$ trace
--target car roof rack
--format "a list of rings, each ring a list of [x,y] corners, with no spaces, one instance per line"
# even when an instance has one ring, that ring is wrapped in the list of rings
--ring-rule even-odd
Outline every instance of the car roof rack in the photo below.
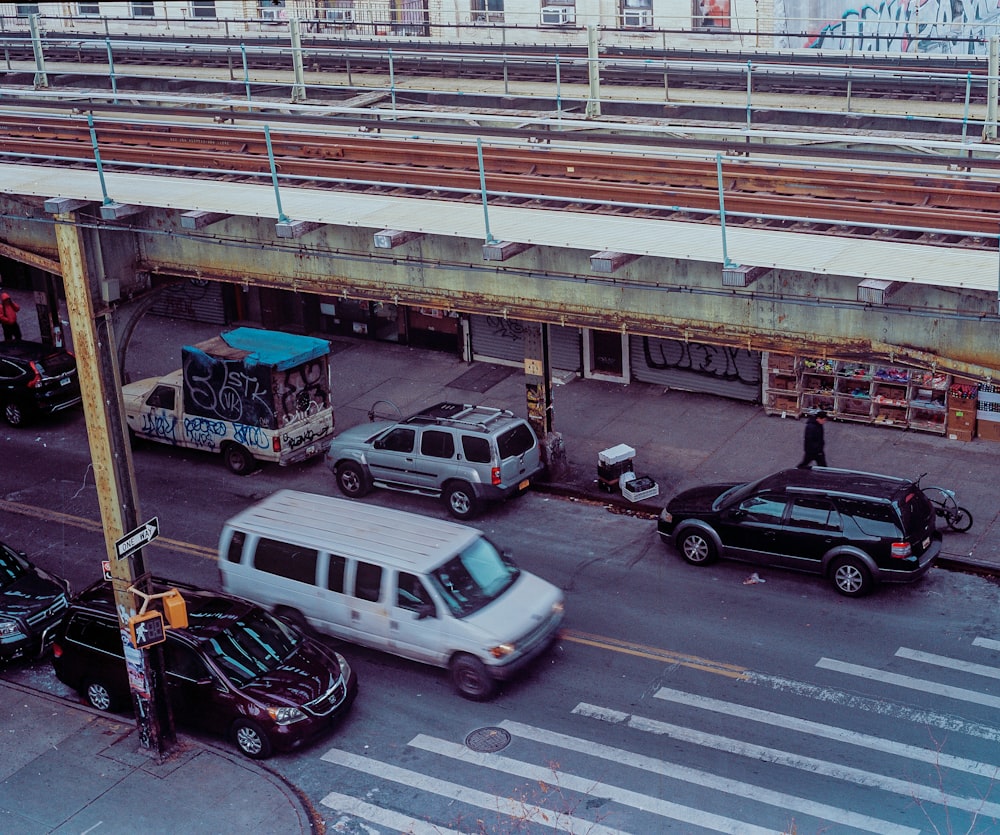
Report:
[[[487,431],[490,424],[496,421],[515,417],[514,413],[506,409],[448,402],[441,402],[425,409],[406,419],[405,423],[416,424],[430,424],[459,426]]]

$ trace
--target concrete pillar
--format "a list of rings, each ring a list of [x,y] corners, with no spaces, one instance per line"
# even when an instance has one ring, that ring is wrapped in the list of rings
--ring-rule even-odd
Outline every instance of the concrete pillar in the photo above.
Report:
[[[548,338],[548,325],[537,323],[525,323],[524,340],[526,394],[528,419],[541,443],[543,460],[548,468],[548,479],[557,481],[565,469],[566,458],[562,435],[553,430],[553,403]]]

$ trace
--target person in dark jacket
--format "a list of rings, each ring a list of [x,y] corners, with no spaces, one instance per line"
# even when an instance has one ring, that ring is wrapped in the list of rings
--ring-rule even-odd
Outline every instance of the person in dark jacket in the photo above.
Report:
[[[826,411],[820,411],[808,417],[805,427],[804,438],[804,456],[797,468],[807,468],[813,462],[822,467],[827,467],[824,448],[824,427],[827,417]]]

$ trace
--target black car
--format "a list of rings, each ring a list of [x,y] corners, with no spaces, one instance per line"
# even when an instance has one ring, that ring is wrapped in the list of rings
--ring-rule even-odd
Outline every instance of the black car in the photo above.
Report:
[[[929,569],[941,550],[941,534],[936,530],[934,510],[914,480],[848,470],[818,468],[785,470],[753,482],[708,485],[687,490],[672,498],[659,516],[658,531],[663,541],[674,543],[685,560],[694,565],[704,565],[721,556],[762,565],[783,567],[829,577],[838,591],[846,596],[863,596],[878,582],[904,582],[918,579]]]
[[[230,738],[248,758],[264,759],[275,750],[292,750],[334,726],[353,704],[358,688],[355,674],[343,656],[247,600],[164,580],[154,581],[155,593],[176,587],[186,603],[188,627],[168,630],[163,647],[167,692],[176,722]],[[129,706],[131,696],[125,654],[146,651],[132,648],[126,631],[120,629],[110,582],[98,581],[73,599],[53,646],[53,664],[58,680],[82,694],[93,707],[111,711]]]
[[[68,605],[69,583],[33,565],[24,555],[0,542],[0,663],[21,657],[31,658],[40,656],[52,643],[56,630]]]
[[[75,358],[70,352],[35,342],[19,340],[11,342],[0,342],[0,401],[5,419],[10,426],[19,427],[27,424],[38,415],[54,413],[81,404],[81,392]]]

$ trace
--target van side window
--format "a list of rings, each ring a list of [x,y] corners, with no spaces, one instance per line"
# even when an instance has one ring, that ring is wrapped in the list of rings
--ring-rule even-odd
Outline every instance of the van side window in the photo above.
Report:
[[[344,593],[344,581],[346,562],[346,558],[331,554],[330,553],[327,586],[329,590],[340,593]]]
[[[421,436],[421,453],[426,456],[440,458],[453,458],[455,448],[453,435],[449,432],[437,430],[425,429]]]
[[[316,550],[274,540],[262,538],[257,543],[254,559],[254,565],[257,569],[293,580],[311,584],[315,582],[318,554]]]
[[[432,599],[420,580],[417,576],[401,571],[398,576],[396,606],[411,611],[417,611],[423,606],[432,605]]]
[[[355,596],[360,599],[374,602],[379,599],[382,573],[382,567],[359,561],[357,565],[355,585]]]
[[[227,561],[234,563],[240,563],[245,539],[245,533],[241,531],[233,531],[229,543],[227,555]]]
[[[487,464],[491,462],[491,455],[490,442],[486,437],[466,435],[462,434],[461,439],[464,454],[467,461],[475,463],[482,463]]]

